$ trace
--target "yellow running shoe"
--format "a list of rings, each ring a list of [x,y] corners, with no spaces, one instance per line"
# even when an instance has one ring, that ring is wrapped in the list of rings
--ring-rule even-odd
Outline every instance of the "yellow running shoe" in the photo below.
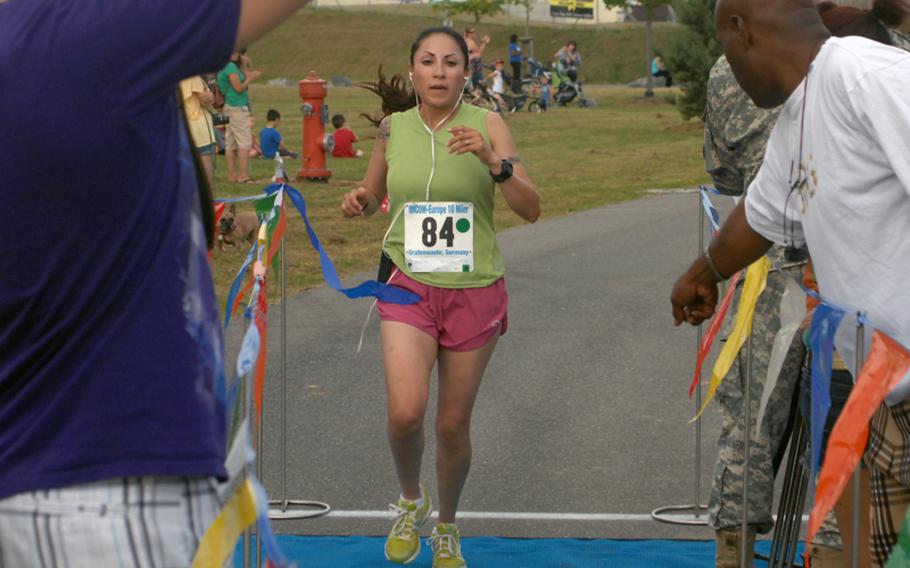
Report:
[[[403,564],[411,563],[420,553],[420,541],[419,534],[420,528],[429,516],[431,509],[431,501],[421,483],[420,490],[424,502],[419,508],[415,502],[400,498],[397,505],[390,504],[389,508],[395,515],[395,522],[385,544],[385,555],[388,561]]]
[[[434,527],[429,542],[434,554],[432,564],[433,568],[466,568],[467,565],[461,553],[460,542],[460,536],[457,525],[449,523],[439,523]]]

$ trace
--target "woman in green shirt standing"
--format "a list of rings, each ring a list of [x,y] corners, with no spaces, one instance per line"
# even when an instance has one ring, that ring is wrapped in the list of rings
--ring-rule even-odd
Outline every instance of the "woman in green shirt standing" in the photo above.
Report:
[[[493,199],[497,183],[509,208],[531,223],[540,216],[539,197],[517,153],[510,131],[499,115],[460,102],[469,74],[467,45],[462,37],[448,28],[431,28],[421,33],[411,47],[409,73],[412,89],[408,89],[404,77],[396,76],[389,81],[382,75],[370,88],[383,98],[383,116],[363,184],[345,195],[341,211],[348,217],[373,214],[388,192],[391,222],[382,249],[394,265],[389,282],[419,294],[421,302],[407,306],[378,303],[387,387],[388,435],[401,486],[401,497],[393,508],[397,518],[384,548],[388,560],[407,564],[419,554],[419,529],[433,508],[419,478],[424,442],[423,422],[428,402],[430,372],[438,362],[439,390],[436,423],[439,522],[431,534],[435,567],[464,567],[455,515],[471,461],[470,417],[482,377],[500,335],[506,332],[508,299],[503,278],[504,269],[493,226]]]
[[[249,85],[261,76],[261,72],[253,69],[241,69],[242,52],[236,51],[231,56],[227,65],[217,76],[217,84],[225,98],[224,113],[229,119],[225,134],[225,157],[229,181],[241,183],[252,183],[248,169],[249,151],[252,146],[252,136],[250,120],[251,116],[249,97]]]

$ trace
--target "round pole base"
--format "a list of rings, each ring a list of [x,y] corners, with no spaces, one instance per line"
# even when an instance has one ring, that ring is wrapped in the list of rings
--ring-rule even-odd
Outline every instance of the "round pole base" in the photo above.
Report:
[[[319,501],[303,500],[273,500],[269,501],[270,508],[269,513],[269,518],[273,520],[284,520],[313,518],[322,516],[327,514],[331,511],[331,507],[327,504]]]
[[[657,508],[651,512],[651,517],[656,521],[669,524],[693,526],[707,526],[707,505],[680,505],[676,506],[668,506]]]

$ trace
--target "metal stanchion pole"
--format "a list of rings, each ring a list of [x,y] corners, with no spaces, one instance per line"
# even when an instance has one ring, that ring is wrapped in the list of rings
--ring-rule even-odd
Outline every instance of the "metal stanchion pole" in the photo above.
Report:
[[[666,506],[655,509],[651,513],[651,517],[657,521],[671,524],[688,525],[707,525],[707,519],[701,515],[702,510],[707,510],[707,506],[701,504],[700,491],[701,456],[701,421],[697,420],[695,426],[695,453],[694,476],[694,500],[692,505]],[[705,225],[705,212],[701,202],[701,195],[697,193],[699,198],[698,205],[698,254],[701,255],[705,249],[704,241]],[[695,409],[696,415],[700,408],[702,396],[700,375],[696,384]],[[703,335],[703,328],[700,324],[696,330],[696,357],[701,344]],[[682,512],[691,510],[692,514],[688,515],[682,514],[669,514],[673,512]]]
[[[742,503],[743,508],[741,526],[741,567],[748,566],[747,561],[755,553],[746,546],[748,531],[748,497],[751,429],[751,394],[752,372],[752,333],[750,329],[750,333],[746,341],[745,374],[743,399],[744,407],[744,450]]]
[[[319,501],[303,500],[293,500],[287,498],[287,422],[286,417],[287,381],[287,364],[286,357],[287,335],[287,296],[286,275],[287,269],[286,240],[283,236],[281,243],[280,251],[281,257],[281,341],[280,352],[281,360],[280,364],[281,394],[280,408],[281,412],[281,438],[280,442],[281,454],[281,499],[270,501],[269,504],[279,506],[269,510],[269,519],[281,520],[311,518],[325,515],[331,511],[331,507],[327,504]],[[305,510],[292,510],[291,506],[301,507]]]
[[[860,522],[860,511],[861,501],[860,497],[861,483],[861,462],[858,462],[853,474],[852,481],[853,494],[852,499],[852,523],[851,540],[852,544],[851,565],[852,568],[857,568],[859,564]],[[858,378],[864,364],[865,348],[865,332],[863,323],[860,320],[861,314],[857,312],[856,350],[854,364],[854,383]]]
[[[260,478],[262,477],[263,449],[264,411],[265,402],[263,397],[258,417],[258,421],[254,420],[254,424],[258,424],[256,429],[257,435],[256,448],[255,448],[257,463],[257,471]],[[256,558],[255,567],[259,568],[263,565],[262,560],[262,540],[258,524],[256,524],[255,558]]]
[[[700,482],[701,464],[701,442],[702,424],[701,420],[697,420],[695,426],[695,454],[694,479],[694,497],[693,506],[694,516],[696,520],[700,520],[701,514]],[[704,207],[700,204],[699,209],[699,219],[698,246],[699,254],[702,254],[705,249],[704,239],[705,227],[705,214]],[[695,409],[696,415],[700,407],[702,399],[701,382],[700,375],[696,384]],[[696,331],[696,355],[698,354],[703,338],[703,325],[699,324]],[[699,202],[702,197],[699,194]]]
[[[245,420],[249,420],[250,416],[250,410],[252,401],[251,390],[249,387],[249,374],[238,379],[244,381],[242,385],[244,396],[244,408],[243,413],[244,419],[239,423],[243,424]],[[242,564],[243,568],[250,568],[251,554],[251,530],[248,526],[243,533],[243,544],[242,548],[243,554],[243,560]],[[244,469],[243,477],[247,477],[246,469]]]

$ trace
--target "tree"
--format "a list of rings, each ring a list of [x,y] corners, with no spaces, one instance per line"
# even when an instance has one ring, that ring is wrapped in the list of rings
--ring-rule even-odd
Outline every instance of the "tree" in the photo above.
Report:
[[[652,22],[656,11],[659,7],[671,3],[667,0],[638,0],[637,4],[643,6],[645,13],[645,19],[646,43],[645,48],[646,86],[645,97],[653,97],[653,77],[651,73],[651,62],[653,58],[652,41]],[[603,0],[606,8],[624,8],[631,3],[627,0]]]
[[[674,5],[678,21],[686,27],[686,32],[674,38],[669,46],[667,57],[667,65],[672,70],[674,77],[682,86],[682,93],[677,102],[677,107],[685,119],[703,115],[705,109],[707,85],[710,69],[723,51],[716,39],[714,21],[714,7],[717,0],[676,0]]]
[[[530,20],[530,15],[536,3],[536,0],[506,0],[506,3],[509,4],[523,7],[525,12],[525,23],[524,36],[530,36],[529,28]]]
[[[447,15],[456,14],[473,14],[476,23],[479,23],[484,16],[494,16],[502,13],[507,0],[444,0],[433,4],[433,9],[444,11]]]

